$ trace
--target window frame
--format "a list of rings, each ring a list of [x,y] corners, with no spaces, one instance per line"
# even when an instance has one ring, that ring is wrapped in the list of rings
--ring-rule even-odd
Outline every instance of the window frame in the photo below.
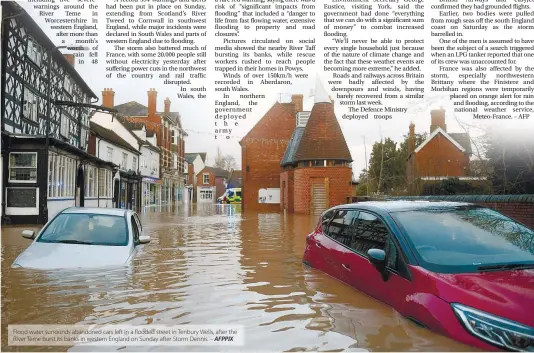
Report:
[[[211,174],[207,173],[203,173],[203,180],[202,180],[204,185],[208,185],[210,180],[209,175]],[[208,181],[206,183],[206,176],[208,177]]]
[[[35,65],[40,66],[42,61],[43,48],[42,48],[34,37],[30,35],[27,40],[27,46],[26,55]],[[35,58],[32,54],[31,53],[35,54]]]
[[[329,218],[327,222],[323,223],[323,229],[322,234],[330,240],[335,242],[368,261],[367,254],[363,254],[340,242],[331,237],[327,232],[328,227],[335,217],[336,214],[341,211],[356,211],[355,221],[357,221],[361,212],[366,212],[378,218],[385,226],[388,232],[388,239],[384,250],[386,255],[386,270],[389,272],[411,281],[411,275],[407,266],[408,262],[408,258],[403,249],[398,238],[392,230],[388,223],[384,221],[382,216],[370,210],[355,208],[338,208],[325,211],[321,218],[329,211],[334,211],[334,214]],[[388,266],[389,250],[389,246],[392,241],[397,249],[397,269],[394,269]]]
[[[122,164],[124,164],[120,167],[124,170],[127,170],[127,166],[128,154],[126,152],[122,152]]]
[[[38,101],[39,97],[36,92],[32,90],[32,89],[25,85],[24,87],[23,104],[22,114],[25,119],[35,123],[39,123],[39,116],[38,118],[39,113],[38,108],[39,103]],[[33,96],[31,102],[27,100],[27,95]]]
[[[9,153],[8,158],[8,182],[11,183],[34,184],[38,183],[38,153],[36,152],[28,152],[14,151]],[[11,156],[12,154],[16,154],[21,155],[27,154],[34,155],[35,157],[35,167],[20,167],[12,166],[11,161]],[[14,169],[22,169],[35,170],[35,179],[33,180],[22,180],[12,179],[11,174],[11,170]]]
[[[109,146],[107,146],[107,151],[106,149],[108,161],[112,161],[113,159],[113,148]]]
[[[137,165],[137,156],[134,155],[132,158],[132,169],[133,171],[137,171],[138,170]]]

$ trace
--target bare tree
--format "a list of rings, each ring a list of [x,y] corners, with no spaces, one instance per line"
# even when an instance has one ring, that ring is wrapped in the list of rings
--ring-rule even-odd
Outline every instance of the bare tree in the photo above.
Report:
[[[237,164],[235,157],[229,154],[223,154],[220,148],[221,147],[217,147],[217,152],[215,158],[215,167],[223,169],[229,171],[229,172],[236,168]]]

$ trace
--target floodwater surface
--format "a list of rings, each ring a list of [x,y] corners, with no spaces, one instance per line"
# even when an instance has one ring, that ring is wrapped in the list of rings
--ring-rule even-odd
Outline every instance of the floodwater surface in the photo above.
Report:
[[[245,345],[240,347],[181,346],[117,347],[83,347],[98,351],[319,351],[469,351],[474,349],[419,327],[403,318],[391,308],[318,271],[301,264],[306,236],[316,224],[316,217],[298,215],[241,213],[239,205],[185,206],[141,214],[145,234],[151,235],[151,242],[145,245],[129,267],[94,271],[40,271],[10,268],[13,261],[32,241],[21,238],[22,228],[2,228],[2,351],[57,350],[80,351],[80,347],[7,347],[7,324],[44,324],[207,325],[242,325],[245,329]]]

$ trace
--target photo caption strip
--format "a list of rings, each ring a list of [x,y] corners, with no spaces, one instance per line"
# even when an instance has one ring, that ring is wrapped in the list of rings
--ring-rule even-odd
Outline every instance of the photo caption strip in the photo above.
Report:
[[[8,345],[13,346],[112,346],[116,345],[137,346],[155,345],[180,346],[242,346],[244,342],[244,326],[232,325],[182,325],[178,326],[160,325],[133,326],[128,325],[8,325]]]

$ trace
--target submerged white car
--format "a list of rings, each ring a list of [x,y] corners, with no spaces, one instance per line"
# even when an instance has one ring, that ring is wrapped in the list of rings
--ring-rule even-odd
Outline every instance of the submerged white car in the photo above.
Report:
[[[137,214],[130,210],[102,208],[69,208],[62,211],[46,224],[36,237],[35,232],[28,230],[23,231],[23,238],[34,239],[32,244],[14,261],[12,267],[19,267],[46,270],[50,269],[79,268],[84,268],[121,265],[127,264],[137,251],[139,245],[150,242],[150,237],[143,234],[143,229]]]

